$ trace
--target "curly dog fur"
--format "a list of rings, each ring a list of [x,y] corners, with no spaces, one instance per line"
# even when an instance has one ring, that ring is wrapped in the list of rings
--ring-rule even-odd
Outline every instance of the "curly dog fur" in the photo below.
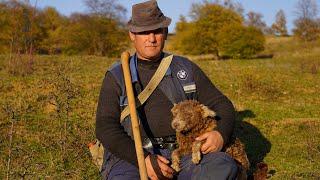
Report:
[[[217,123],[215,119],[216,113],[197,101],[193,100],[186,100],[175,105],[171,110],[173,115],[173,119],[171,125],[176,132],[178,148],[173,151],[172,155],[172,168],[176,170],[176,171],[180,171],[180,157],[192,153],[192,162],[196,164],[200,163],[201,157],[201,146],[203,142],[194,140],[194,139],[204,133],[209,132],[213,130],[217,127]],[[249,168],[249,162],[245,150],[244,146],[239,139],[235,139],[231,144],[226,147],[226,151],[224,151],[234,158],[237,163],[242,166],[243,171],[242,171],[240,176],[246,178],[246,172]]]

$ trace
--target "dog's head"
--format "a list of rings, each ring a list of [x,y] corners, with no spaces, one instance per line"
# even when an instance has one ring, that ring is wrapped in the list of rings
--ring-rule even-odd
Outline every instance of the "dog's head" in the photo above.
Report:
[[[171,111],[173,115],[173,119],[171,124],[172,128],[176,130],[178,132],[185,132],[189,131],[194,127],[200,124],[204,123],[204,120],[209,117],[214,117],[216,116],[215,112],[211,110],[207,107],[205,105],[201,104],[197,101],[193,100],[187,100],[176,104],[175,104]]]

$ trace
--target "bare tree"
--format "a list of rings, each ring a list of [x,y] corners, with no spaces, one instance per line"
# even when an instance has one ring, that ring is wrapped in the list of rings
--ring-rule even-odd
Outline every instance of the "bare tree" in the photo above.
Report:
[[[122,21],[125,19],[126,12],[127,12],[126,8],[121,5],[116,1],[118,0],[84,0],[84,1],[90,12],[97,15],[106,17],[112,19],[116,19]]]
[[[281,36],[287,36],[288,34],[286,24],[287,23],[285,14],[283,10],[282,9],[278,11],[276,15],[276,19],[274,23],[272,25],[272,29],[275,34]]]
[[[303,40],[308,41],[313,41],[318,39],[319,37],[320,31],[320,27],[319,23],[316,18],[318,13],[318,6],[316,0],[299,0],[296,5],[296,10],[295,12],[297,16],[297,18],[294,23],[295,27],[293,31],[296,36]]]
[[[316,17],[318,13],[318,8],[317,1],[315,0],[299,0],[296,5],[295,15],[296,14],[299,20],[300,18],[304,19],[312,19]]]
[[[224,1],[218,0],[203,0],[203,2],[201,3],[194,3],[191,5],[191,9],[189,15],[190,16],[192,20],[196,20],[199,18],[199,14],[201,14],[201,7],[204,5],[209,4],[213,4],[221,6],[227,9],[231,10],[235,12],[243,18],[244,9],[241,3],[239,2],[234,2],[234,0],[222,0]]]
[[[301,19],[303,18],[295,20],[295,28],[293,29],[294,35],[298,37],[302,40],[307,41],[314,41],[318,39],[319,39],[320,33],[320,24],[317,20],[309,19]]]
[[[247,16],[246,25],[255,27],[259,29],[263,32],[265,32],[265,30],[267,27],[266,23],[262,20],[263,16],[262,14],[251,11],[250,12],[246,14],[248,15]]]
[[[236,12],[243,17],[244,9],[241,3],[239,2],[234,2],[234,0],[215,0],[214,3],[217,4],[218,4],[228,9],[232,10]]]
[[[224,7],[225,7],[232,10],[236,12],[240,15],[243,16],[244,10],[244,9],[241,3],[239,2],[235,2],[232,0],[224,0],[224,4],[223,2]]]

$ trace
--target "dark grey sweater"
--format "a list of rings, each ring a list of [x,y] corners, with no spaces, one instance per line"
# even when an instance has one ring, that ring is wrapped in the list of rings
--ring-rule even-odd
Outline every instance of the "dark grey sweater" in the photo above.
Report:
[[[120,88],[112,74],[107,72],[103,81],[100,93],[96,117],[96,136],[108,150],[118,157],[125,160],[134,165],[138,166],[135,149],[134,142],[126,133],[120,123],[120,117],[119,96],[122,94]],[[214,110],[221,119],[218,122],[218,130],[222,135],[225,144],[229,141],[234,127],[235,115],[235,111],[233,106],[229,99],[225,96],[213,85],[209,79],[198,66],[193,63],[192,62],[194,78],[196,84],[198,100],[203,104]],[[170,111],[173,105],[167,97],[163,94],[161,90],[157,88],[142,107],[138,109],[142,115],[146,117],[146,122],[150,130],[154,137],[159,137],[172,135],[176,134],[170,125],[172,116]],[[151,62],[140,60],[138,58],[138,71],[140,83],[143,89],[147,84],[155,72],[160,62]],[[142,136],[146,136],[144,132],[141,128]]]

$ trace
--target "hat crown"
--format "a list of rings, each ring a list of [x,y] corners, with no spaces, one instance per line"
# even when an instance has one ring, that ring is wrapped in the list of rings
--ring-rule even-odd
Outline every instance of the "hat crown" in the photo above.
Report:
[[[160,28],[166,28],[170,25],[171,21],[171,19],[165,16],[159,8],[156,0],[150,0],[143,3],[136,4],[132,6],[132,15],[130,20],[128,23],[129,31],[134,32],[140,32],[154,30]]]
[[[161,22],[165,20],[165,16],[164,15],[158,6],[157,1],[153,0],[142,3],[138,4],[137,4],[132,7],[132,19],[131,17],[132,24],[134,24],[138,26],[142,26],[153,25],[153,24]]]

